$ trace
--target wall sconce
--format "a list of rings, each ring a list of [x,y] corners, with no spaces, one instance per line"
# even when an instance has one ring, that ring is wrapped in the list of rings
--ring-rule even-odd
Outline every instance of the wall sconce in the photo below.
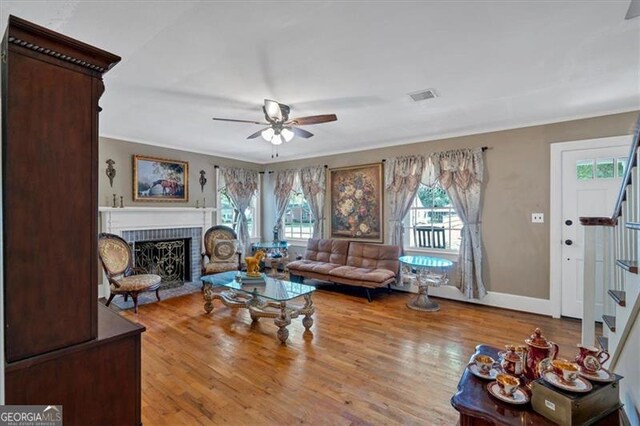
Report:
[[[207,181],[205,174],[206,172],[203,170],[200,171],[200,176],[199,181],[201,188],[201,192],[205,191],[204,190],[204,186],[206,185]]]
[[[113,166],[115,163],[115,161],[111,159],[107,159],[109,160],[106,160],[107,165],[106,174],[109,179],[110,183],[110,186],[113,187],[113,180],[116,175],[116,170]]]

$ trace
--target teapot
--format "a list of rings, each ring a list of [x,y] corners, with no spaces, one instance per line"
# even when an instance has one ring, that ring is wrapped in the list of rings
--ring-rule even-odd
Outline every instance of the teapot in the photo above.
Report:
[[[538,366],[540,362],[547,358],[551,360],[555,359],[557,356],[559,348],[557,344],[546,339],[541,333],[540,329],[536,328],[531,336],[524,341],[527,346],[525,370],[525,376],[530,379],[534,380],[540,377]]]

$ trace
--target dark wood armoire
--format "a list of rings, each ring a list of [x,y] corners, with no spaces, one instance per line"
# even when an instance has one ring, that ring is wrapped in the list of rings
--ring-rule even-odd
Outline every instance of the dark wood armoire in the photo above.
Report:
[[[98,303],[97,219],[98,211],[98,101],[104,90],[102,75],[121,60],[117,56],[12,16],[2,42],[2,179],[4,268],[5,384],[6,404],[63,404],[63,424],[140,424],[140,336],[144,328],[128,321]]]

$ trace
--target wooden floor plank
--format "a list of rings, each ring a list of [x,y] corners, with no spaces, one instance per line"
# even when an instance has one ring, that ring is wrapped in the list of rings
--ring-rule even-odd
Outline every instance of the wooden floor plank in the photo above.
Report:
[[[204,313],[201,293],[197,293],[139,307],[139,315],[125,310],[122,315],[144,325],[142,357],[142,417],[145,425],[178,424],[329,424],[335,425],[396,424],[455,424],[459,414],[448,404],[460,376],[477,344],[483,343],[501,347],[507,344],[520,343],[539,326],[544,335],[560,344],[561,356],[572,358],[576,353],[575,343],[580,342],[580,321],[559,319],[439,299],[442,308],[439,312],[425,313],[407,309],[405,303],[413,296],[405,293],[379,294],[371,304],[359,296],[320,290],[313,295],[316,311],[312,333],[306,333],[299,318],[292,321],[288,345],[280,345],[276,338],[277,327],[267,318],[253,324],[246,311],[229,309],[216,302],[212,314]]]

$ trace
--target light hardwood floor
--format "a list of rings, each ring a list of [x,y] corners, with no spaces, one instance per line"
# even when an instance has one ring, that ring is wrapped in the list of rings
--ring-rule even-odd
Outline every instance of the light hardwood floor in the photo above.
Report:
[[[580,334],[580,321],[557,319],[439,299],[442,310],[435,313],[424,313],[406,309],[405,304],[412,295],[404,293],[378,294],[371,304],[362,296],[319,290],[312,296],[317,309],[312,334],[305,334],[299,317],[289,326],[290,336],[287,346],[280,345],[275,337],[277,329],[270,319],[262,319],[253,325],[247,311],[230,309],[215,301],[212,314],[205,314],[201,294],[197,293],[140,307],[137,315],[128,310],[121,314],[148,327],[143,336],[142,359],[142,416],[144,425],[176,424],[329,424],[333,425],[356,424],[456,424],[458,415],[448,402],[476,344],[482,343],[499,346],[510,343],[520,343],[538,326],[542,328],[543,334],[559,344],[561,355],[573,357]]]

